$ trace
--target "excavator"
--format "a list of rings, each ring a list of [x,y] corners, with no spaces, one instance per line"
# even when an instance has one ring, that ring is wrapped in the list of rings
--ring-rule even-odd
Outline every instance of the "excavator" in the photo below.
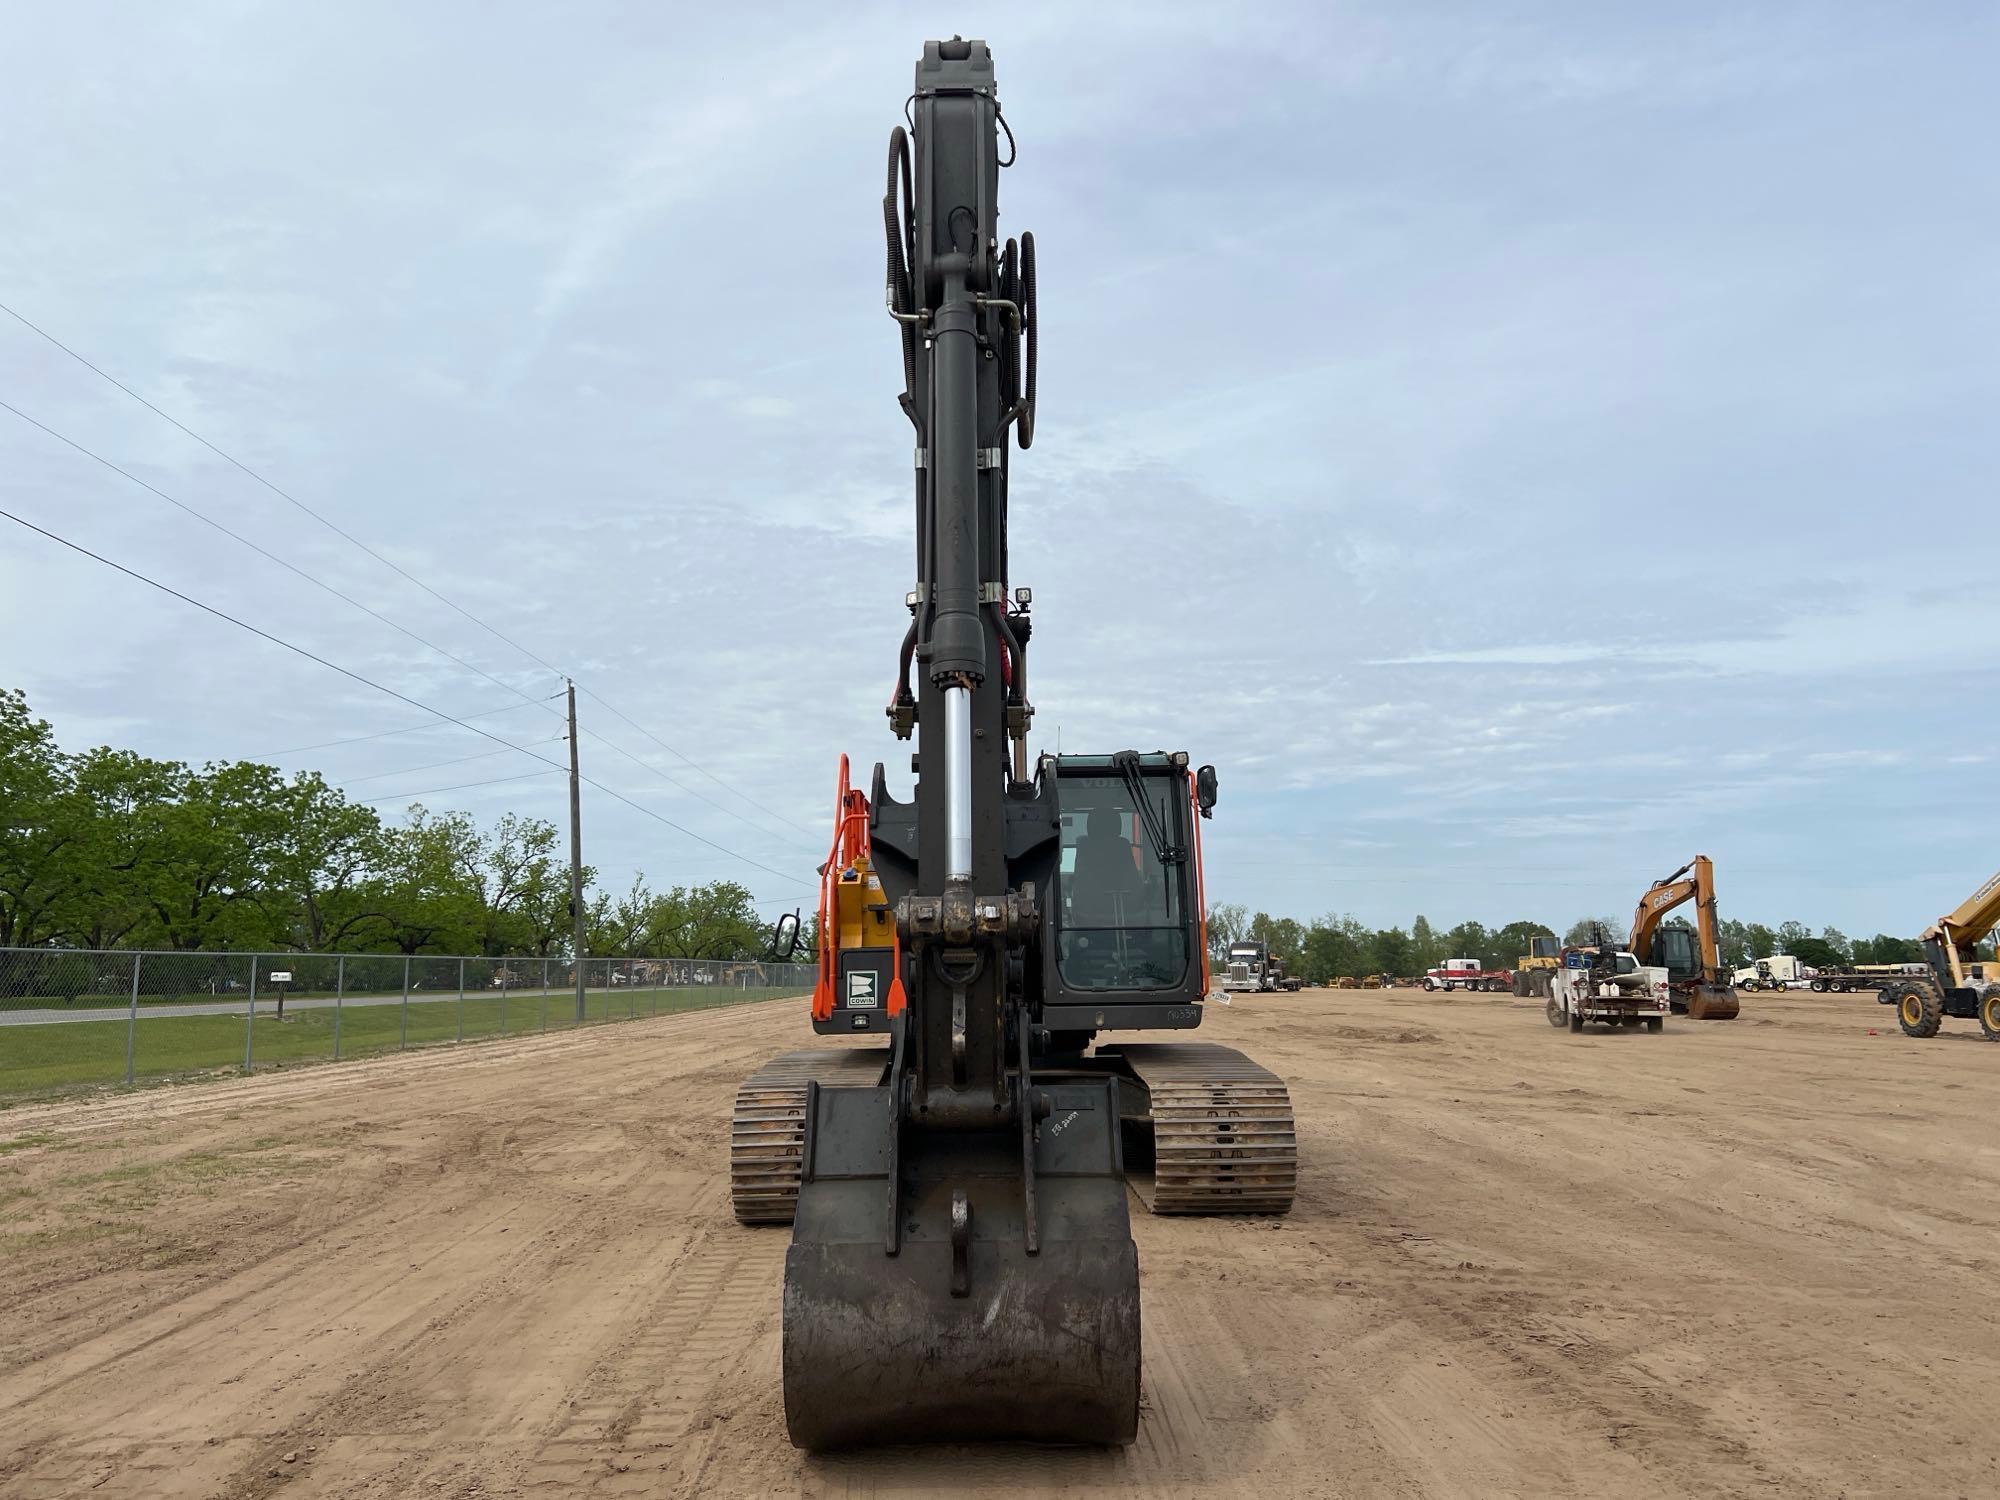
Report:
[[[1128,1159],[1136,1194],[1155,1213],[1286,1213],[1296,1192],[1296,1133],[1285,1083],[1235,1050],[1186,1040],[1100,1045],[1101,1033],[1198,1028],[1209,988],[1199,829],[1217,802],[1214,767],[1191,770],[1186,752],[1028,755],[1031,590],[1009,587],[1010,468],[1035,437],[1038,330],[1034,238],[1000,238],[998,180],[1016,156],[985,41],[927,41],[901,125],[891,131],[883,211],[888,311],[901,339],[902,408],[914,429],[915,579],[886,715],[897,738],[916,738],[913,796],[897,798],[879,762],[864,792],[840,761],[832,847],[822,870],[812,1028],[845,1044],[777,1056],[740,1087],[731,1124],[731,1202],[742,1223],[793,1225],[783,1278],[782,1394],[789,1439],[809,1452],[872,1444],[1001,1440],[1122,1445],[1136,1438],[1140,1372],[1139,1263],[1128,1210]]]
[[[1944,1017],[1977,1018],[1987,1040],[2000,1040],[2000,963],[1978,959],[1977,946],[2000,925],[2000,873],[1994,874],[1953,911],[1925,930],[1920,937],[1930,973],[1906,977],[1883,988],[1878,999],[1896,1007],[1900,1027],[1909,1037],[1928,1038],[1937,1035]]]
[[[1670,875],[1654,882],[1637,905],[1628,946],[1641,964],[1666,968],[1669,972],[1672,1008],[1694,1019],[1727,1020],[1740,1015],[1740,1000],[1720,961],[1713,863],[1708,856],[1698,855]],[[1691,899],[1696,903],[1697,928],[1661,925],[1666,914]]]

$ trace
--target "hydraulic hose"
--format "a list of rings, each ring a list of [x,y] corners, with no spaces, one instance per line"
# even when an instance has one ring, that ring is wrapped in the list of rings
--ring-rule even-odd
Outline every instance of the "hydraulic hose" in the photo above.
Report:
[[[1034,434],[1038,335],[1034,238],[1031,232],[1023,232],[1020,244],[1020,300],[1025,342],[1025,385],[1022,411],[1017,426],[1019,444],[1024,451],[1031,448]]]
[[[888,150],[887,179],[883,207],[886,253],[886,293],[892,313],[905,316],[916,313],[910,266],[913,256],[914,211],[910,148],[907,133],[899,126],[892,130]],[[905,408],[921,435],[922,425],[913,405],[916,382],[916,324],[906,321],[898,322],[905,376]],[[899,180],[901,213],[898,218]]]

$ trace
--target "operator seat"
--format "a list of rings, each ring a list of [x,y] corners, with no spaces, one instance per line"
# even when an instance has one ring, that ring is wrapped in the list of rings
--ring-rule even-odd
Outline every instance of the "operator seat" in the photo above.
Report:
[[[1100,806],[1089,811],[1084,836],[1077,842],[1074,869],[1067,878],[1071,883],[1071,925],[1078,927],[1119,927],[1128,903],[1141,894],[1143,887],[1132,844],[1120,831],[1118,811]]]

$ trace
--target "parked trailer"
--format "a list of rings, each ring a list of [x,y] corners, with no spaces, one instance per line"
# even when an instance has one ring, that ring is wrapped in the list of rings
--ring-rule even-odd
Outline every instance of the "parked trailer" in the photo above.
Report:
[[[1847,993],[1859,990],[1881,990],[1901,979],[1924,974],[1927,967],[1921,963],[1898,963],[1893,964],[1840,966],[1815,970],[1808,983],[1811,990],[1820,993]]]

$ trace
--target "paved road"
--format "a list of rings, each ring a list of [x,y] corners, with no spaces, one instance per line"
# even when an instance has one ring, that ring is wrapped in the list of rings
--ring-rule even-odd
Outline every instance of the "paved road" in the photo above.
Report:
[[[123,1021],[129,1017],[129,1005],[110,1007],[69,1007],[0,1011],[0,1026],[54,1024],[97,1021]],[[141,1019],[183,1016],[244,1015],[248,997],[173,1004],[169,1006],[141,1004]],[[400,992],[391,994],[347,995],[341,1003],[346,1007],[400,1005],[403,998]],[[337,1002],[331,998],[293,998],[286,1001],[287,1012],[333,1008]],[[529,988],[507,990],[507,999],[572,996],[572,990]],[[411,1004],[456,1004],[458,994],[412,993]],[[278,1005],[274,996],[260,995],[256,1003],[257,1014],[275,1014]],[[472,1002],[498,1001],[501,990],[469,991],[465,998]],[[614,996],[646,997],[656,991],[618,989],[607,992]],[[607,991],[592,989],[593,1002]]]

